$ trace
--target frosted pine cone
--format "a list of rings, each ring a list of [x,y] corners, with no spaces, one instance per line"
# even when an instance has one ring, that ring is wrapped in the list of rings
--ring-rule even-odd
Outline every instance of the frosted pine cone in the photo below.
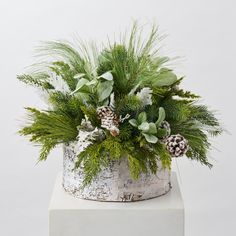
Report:
[[[97,112],[98,116],[101,120],[101,127],[105,128],[105,129],[109,130],[112,136],[116,136],[119,135],[119,120],[115,113],[112,110],[109,106],[104,106],[97,108]]]
[[[172,157],[180,157],[184,155],[188,150],[189,146],[188,147],[188,142],[182,135],[178,134],[176,135],[172,135],[167,138],[165,142],[167,150],[169,151]]]
[[[170,136],[171,132],[170,124],[166,121],[162,121],[164,122],[161,122],[160,127],[161,129],[165,129],[166,131],[166,135],[162,138],[164,139],[168,138]]]

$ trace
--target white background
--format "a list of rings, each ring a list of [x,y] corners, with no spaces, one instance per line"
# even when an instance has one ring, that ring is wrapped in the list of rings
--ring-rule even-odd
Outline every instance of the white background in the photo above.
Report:
[[[84,1],[60,0],[55,1],[43,0],[36,1],[32,0],[0,0],[0,127],[0,235],[7,236],[38,236],[47,235],[47,208],[55,178],[62,165],[62,155],[60,150],[54,151],[46,163],[36,164],[38,149],[29,145],[25,139],[16,135],[16,131],[20,126],[24,115],[23,106],[36,105],[42,105],[34,89],[27,88],[16,80],[16,74],[24,73],[24,67],[32,62],[32,50],[41,40],[64,39],[71,39],[75,32],[84,39],[106,40],[107,36],[113,37],[114,33],[118,33],[131,25],[133,19],[139,19],[142,23],[156,21],[160,27],[161,32],[168,33],[168,37],[165,42],[167,51],[174,55],[183,56],[184,60],[177,65],[180,75],[186,75],[185,87],[202,95],[203,101],[221,112],[219,116],[231,135],[226,134],[215,140],[213,145],[221,151],[213,150],[209,155],[215,165],[212,170],[182,158],[178,162],[180,172],[181,186],[186,208],[186,236],[209,236],[236,235],[235,227],[236,219],[236,189],[235,181],[236,177],[235,134],[236,129],[235,114],[235,99],[236,35],[235,28],[236,16],[235,11],[236,5],[234,0],[200,0],[196,1],[190,0],[163,1],[153,0],[122,0],[118,1],[110,0],[88,0]],[[172,168],[176,169],[175,161]]]

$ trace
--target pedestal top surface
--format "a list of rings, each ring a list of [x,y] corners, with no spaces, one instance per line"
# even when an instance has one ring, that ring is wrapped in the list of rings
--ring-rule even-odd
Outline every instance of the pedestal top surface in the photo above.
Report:
[[[159,210],[166,209],[164,210],[183,209],[184,207],[183,202],[176,174],[175,172],[171,172],[171,179],[172,189],[166,194],[162,196],[155,198],[147,200],[135,202],[123,202],[125,203],[117,202],[102,202],[80,199],[76,198],[65,192],[62,186],[62,175],[60,174],[58,175],[52,195],[49,207],[49,211],[52,210],[72,210],[70,209],[79,210],[128,210],[152,210],[150,209],[156,210],[161,209]]]

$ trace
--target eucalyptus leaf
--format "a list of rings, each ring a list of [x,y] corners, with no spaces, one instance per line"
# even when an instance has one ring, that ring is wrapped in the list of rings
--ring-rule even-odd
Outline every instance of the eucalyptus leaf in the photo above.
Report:
[[[105,99],[102,103],[102,106],[108,106],[109,104],[109,99]]]
[[[78,82],[76,86],[76,89],[79,89],[89,82],[90,81],[84,78],[81,78]]]
[[[85,94],[86,93],[87,94],[92,93],[92,87],[91,86],[87,86],[87,84],[85,84],[85,85],[81,87],[77,93],[80,93]]]
[[[73,95],[78,98],[82,104],[86,105],[86,104],[90,99],[90,97],[88,93],[83,93],[79,91]]]
[[[85,74],[83,73],[79,73],[74,76],[75,79],[79,79],[83,77]]]
[[[78,81],[78,82],[76,86],[76,89],[69,94],[72,95],[79,91],[85,84],[89,82],[89,80],[82,78]]]
[[[163,107],[160,107],[159,110],[158,120],[155,122],[156,126],[158,126],[164,121],[165,117],[165,111]]]
[[[141,125],[138,126],[138,130],[139,129],[143,131],[148,131],[149,129],[149,123],[145,121],[146,122],[142,122]]]
[[[88,86],[95,85],[98,81],[95,79],[92,80],[85,84]]]
[[[106,72],[98,77],[101,78],[102,78],[108,81],[112,81],[113,80],[113,76],[111,72],[107,71],[109,72]]]
[[[145,138],[147,142],[152,143],[157,143],[158,139],[157,137],[151,134],[149,134],[143,133],[143,135]]]
[[[130,119],[129,122],[132,126],[137,127],[138,125],[138,124],[137,120],[133,119]]]
[[[111,93],[113,89],[113,83],[115,82],[111,81],[104,81],[106,82],[102,82],[98,83],[97,89],[98,99],[99,97],[99,102],[101,102],[110,96]]]
[[[138,123],[140,124],[146,121],[147,119],[147,117],[146,112],[141,112],[138,116]]]
[[[169,86],[176,82],[177,81],[177,77],[171,70],[165,69],[163,69],[159,72],[161,73],[157,76],[157,79],[154,83],[156,84],[154,85],[160,87],[165,86]]]
[[[156,134],[157,132],[156,124],[154,123],[149,123],[149,128],[147,133],[152,134]]]

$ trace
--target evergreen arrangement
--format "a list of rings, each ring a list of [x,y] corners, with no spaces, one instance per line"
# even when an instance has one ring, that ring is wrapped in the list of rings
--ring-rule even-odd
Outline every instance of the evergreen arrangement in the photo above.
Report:
[[[124,37],[117,43],[109,42],[107,46],[100,50],[93,44],[87,45],[83,43],[73,44],[69,42],[61,41],[46,42],[39,48],[42,59],[41,63],[35,64],[29,73],[18,76],[19,80],[29,85],[34,86],[44,93],[49,105],[47,110],[39,110],[35,108],[26,108],[29,117],[27,125],[19,131],[21,135],[30,136],[30,142],[41,145],[39,160],[46,160],[51,150],[60,144],[67,145],[74,142],[78,153],[75,168],[84,165],[85,174],[84,185],[89,184],[98,173],[111,161],[127,158],[131,175],[135,179],[139,178],[140,173],[150,172],[155,174],[159,168],[158,163],[162,163],[162,168],[171,168],[172,158],[185,155],[189,159],[198,161],[207,166],[212,166],[207,157],[207,152],[210,148],[209,136],[218,136],[222,131],[219,122],[212,112],[204,105],[198,103],[199,96],[179,88],[183,78],[178,78],[171,68],[167,68],[168,57],[159,56],[159,38],[157,27],[153,26],[148,38],[143,39],[141,30],[135,23],[128,36]]]

